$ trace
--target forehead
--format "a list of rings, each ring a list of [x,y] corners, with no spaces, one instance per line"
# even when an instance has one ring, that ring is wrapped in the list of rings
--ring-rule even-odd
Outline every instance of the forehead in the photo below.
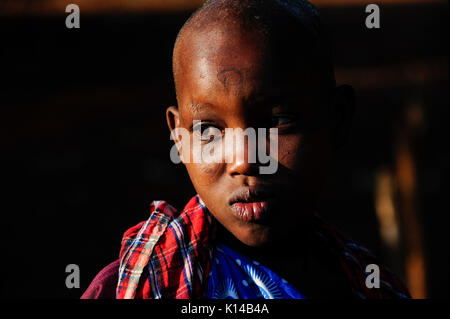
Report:
[[[298,93],[305,92],[311,92],[311,81],[314,74],[307,63],[295,58],[295,54],[285,52],[283,48],[273,47],[268,39],[258,32],[245,31],[238,29],[229,29],[218,28],[192,35],[186,38],[182,47],[179,75],[177,93],[180,105],[190,105],[198,100],[215,100],[219,99],[226,100],[237,98],[244,100],[260,97],[264,95],[274,95],[294,91]]]
[[[264,44],[262,36],[257,39],[258,33],[253,34],[230,30],[216,29],[209,32],[191,35],[186,43],[190,46],[185,48],[182,58],[184,80],[200,84],[207,82],[212,84],[217,81],[225,85],[235,85],[243,81],[243,77],[247,76],[262,70],[267,56],[267,48]]]

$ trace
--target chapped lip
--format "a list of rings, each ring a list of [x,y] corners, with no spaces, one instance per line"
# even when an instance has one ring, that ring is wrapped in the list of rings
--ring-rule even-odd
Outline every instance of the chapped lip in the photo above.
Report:
[[[254,187],[242,187],[233,192],[229,198],[229,203],[231,210],[236,217],[245,222],[256,222],[261,221],[267,218],[271,209],[274,205],[274,195],[270,188],[258,186]]]
[[[254,186],[250,187],[243,187],[239,188],[232,193],[229,197],[229,202],[228,200],[230,206],[236,203],[248,203],[263,202],[268,200],[274,197],[274,192],[268,188],[263,186]]]

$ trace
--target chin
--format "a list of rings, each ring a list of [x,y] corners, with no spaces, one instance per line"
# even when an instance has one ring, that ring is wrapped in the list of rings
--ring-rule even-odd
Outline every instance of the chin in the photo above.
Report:
[[[266,246],[270,244],[272,240],[272,235],[270,227],[257,225],[256,227],[251,227],[251,229],[245,229],[239,232],[239,234],[235,234],[236,238],[246,245],[252,247],[262,247]]]

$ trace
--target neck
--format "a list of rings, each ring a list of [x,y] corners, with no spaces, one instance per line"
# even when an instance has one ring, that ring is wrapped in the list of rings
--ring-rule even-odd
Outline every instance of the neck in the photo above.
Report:
[[[298,266],[306,263],[310,255],[311,245],[313,238],[312,228],[309,220],[298,227],[294,233],[287,232],[282,229],[278,234],[274,233],[272,240],[260,246],[255,247],[246,245],[239,240],[218,222],[217,226],[216,235],[216,240],[221,243],[238,252],[247,257],[259,262],[269,268],[275,270],[282,268],[286,268],[286,265],[294,265]]]

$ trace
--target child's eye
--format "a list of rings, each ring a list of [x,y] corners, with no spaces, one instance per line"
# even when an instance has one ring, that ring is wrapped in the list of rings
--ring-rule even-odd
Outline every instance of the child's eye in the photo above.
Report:
[[[282,115],[278,116],[272,116],[272,127],[285,126],[294,123],[295,120],[293,116],[285,115]]]
[[[192,128],[194,134],[203,142],[210,142],[221,137],[222,133],[220,129],[212,124],[199,122],[200,123],[196,123]]]

